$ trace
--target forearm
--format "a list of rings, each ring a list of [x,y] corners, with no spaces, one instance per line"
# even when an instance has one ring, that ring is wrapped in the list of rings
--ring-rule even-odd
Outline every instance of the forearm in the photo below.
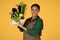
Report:
[[[25,32],[27,30],[24,26],[20,25],[20,26]]]
[[[18,25],[17,28],[22,32],[25,30],[20,27]]]

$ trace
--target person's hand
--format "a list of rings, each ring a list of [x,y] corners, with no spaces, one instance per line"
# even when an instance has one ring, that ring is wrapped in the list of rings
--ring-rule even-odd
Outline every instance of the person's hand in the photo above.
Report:
[[[14,24],[20,27],[26,31],[27,29],[24,27],[23,26],[21,23],[17,23],[19,24]]]
[[[23,27],[21,23],[18,23],[14,25],[17,25],[15,26]]]
[[[20,22],[18,25],[20,27],[26,31],[27,29],[25,27],[24,28]]]
[[[18,26],[22,26],[22,25],[19,21]]]

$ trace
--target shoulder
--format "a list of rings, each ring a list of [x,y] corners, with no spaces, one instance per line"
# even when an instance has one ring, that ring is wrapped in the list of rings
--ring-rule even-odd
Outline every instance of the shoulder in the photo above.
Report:
[[[40,18],[36,21],[39,22],[43,22],[42,18],[38,17]]]
[[[40,18],[40,21],[43,22],[43,20],[44,19]]]

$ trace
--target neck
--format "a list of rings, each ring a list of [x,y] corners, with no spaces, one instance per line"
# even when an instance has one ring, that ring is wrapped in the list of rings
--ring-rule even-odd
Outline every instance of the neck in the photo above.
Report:
[[[37,16],[33,17],[32,18],[32,19],[36,19]]]

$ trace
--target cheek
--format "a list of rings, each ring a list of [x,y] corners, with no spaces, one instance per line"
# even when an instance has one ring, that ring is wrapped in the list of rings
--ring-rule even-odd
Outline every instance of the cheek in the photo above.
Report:
[[[32,15],[34,16],[38,15],[38,11],[32,11]]]
[[[38,11],[35,11],[36,14],[38,14]]]

